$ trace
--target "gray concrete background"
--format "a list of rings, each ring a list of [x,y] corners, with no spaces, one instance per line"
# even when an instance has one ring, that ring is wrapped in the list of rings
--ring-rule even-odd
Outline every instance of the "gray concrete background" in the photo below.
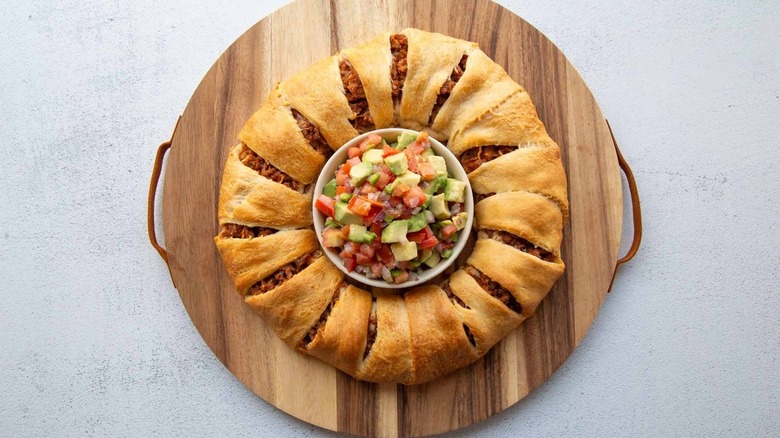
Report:
[[[146,192],[156,146],[169,136],[176,118],[210,65],[237,36],[285,2],[87,0],[2,2],[0,8],[0,292],[0,436],[335,436],[283,414],[247,390],[219,363],[197,334],[173,289],[164,264],[146,241]],[[780,315],[778,201],[780,193],[780,2],[672,1],[655,2],[528,0],[500,2],[547,34],[581,72],[612,124],[640,185],[646,237],[638,257],[624,268],[583,344],[547,383],[509,410],[451,436],[778,436],[780,432]]]

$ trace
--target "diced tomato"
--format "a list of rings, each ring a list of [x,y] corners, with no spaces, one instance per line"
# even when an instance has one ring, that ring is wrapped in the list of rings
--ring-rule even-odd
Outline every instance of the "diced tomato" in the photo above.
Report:
[[[372,148],[381,143],[382,137],[376,134],[371,134],[362,141],[358,146],[361,154],[367,150]]]
[[[382,230],[381,224],[375,222],[370,224],[370,231],[377,235],[377,239],[375,241],[379,240],[380,236],[381,236]],[[380,213],[383,210],[379,209]]]
[[[370,212],[371,204],[368,199],[361,196],[353,196],[349,201],[348,206],[349,210],[360,216],[366,216]]]
[[[381,172],[386,174],[390,177],[394,179],[396,177],[395,176],[390,169],[386,164],[382,163],[383,164],[379,164],[379,169]]]
[[[364,225],[373,225],[378,215],[382,212],[383,208],[380,206],[372,205],[370,209],[368,214],[363,218]],[[380,225],[379,233],[374,232],[372,227],[372,231],[376,234],[381,234],[381,227]],[[378,225],[380,224],[375,224]]]
[[[346,252],[349,256],[353,256],[358,253],[360,252],[360,244],[355,242],[349,241],[347,241],[344,246],[344,252]]]
[[[412,215],[410,210],[404,210],[398,217],[398,219],[407,219],[411,218]]]
[[[375,187],[380,190],[382,190],[386,187],[390,180],[390,176],[383,172],[379,172],[379,177],[375,183]]]
[[[436,237],[432,236],[432,237],[427,238],[418,244],[419,249],[430,249],[436,246],[439,242],[439,241]]]
[[[396,283],[397,284],[402,283],[408,280],[409,276],[408,272],[406,271],[401,271],[398,275],[393,278],[395,284]]]
[[[393,148],[387,145],[386,144],[383,148],[383,157],[385,157],[401,153],[402,152],[397,149]]]
[[[315,207],[321,212],[328,217],[332,218],[334,214],[334,203],[335,203],[334,199],[330,197],[323,194],[319,196],[315,202]]]
[[[426,148],[430,146],[430,142],[429,137],[429,133],[424,131],[419,134],[417,139],[416,139],[415,143],[420,145]]]
[[[371,267],[372,273],[377,277],[381,277],[382,273],[383,264],[381,263],[373,263]]]
[[[394,188],[393,189],[393,196],[401,197],[402,196],[410,190],[410,187],[400,182],[396,183]]]
[[[336,187],[336,194],[337,196],[349,191],[348,190],[347,187],[342,185],[340,185]]]
[[[345,185],[350,178],[348,174],[348,173],[341,172],[337,172],[336,175],[336,181],[338,186],[337,189],[338,191],[338,188]]]
[[[367,182],[365,183],[364,183],[360,190],[361,195],[362,194],[376,193],[380,190],[378,188],[373,186]]]
[[[448,239],[454,235],[457,231],[457,227],[453,224],[449,224],[441,229],[440,232],[440,236],[444,239]]]
[[[423,191],[417,186],[412,186],[403,196],[403,200],[405,205],[410,208],[414,208],[421,205],[425,203],[427,197]]]
[[[410,241],[417,242],[415,243],[420,243],[428,237],[424,229],[418,231],[407,234],[407,239]]]
[[[359,147],[353,146],[348,149],[348,155],[350,159],[358,156],[361,155],[361,150]]]
[[[344,258],[342,257],[344,261],[345,268],[346,268],[348,272],[351,272],[357,267],[357,263],[354,257],[350,257]]]
[[[427,181],[431,181],[435,178],[436,174],[434,167],[430,163],[426,161],[419,164],[418,167],[419,172],[423,180]]]
[[[369,244],[361,244],[360,247],[360,253],[368,257],[373,257],[375,253],[375,251],[373,247]]]
[[[388,244],[383,244],[374,252],[383,263],[390,263],[394,261],[394,256]]]
[[[355,257],[356,261],[358,265],[369,265],[373,263],[373,258],[365,255],[361,253],[357,253]]]
[[[345,165],[348,164],[350,165],[350,168],[356,166],[361,163],[361,161],[360,157],[353,157],[346,161]],[[347,173],[349,172],[344,172]]]
[[[416,155],[412,153],[407,153],[407,159],[408,167],[409,171],[414,172],[418,172],[419,165],[421,158],[419,155]],[[406,153],[408,150],[407,148],[404,152]]]
[[[322,233],[322,237],[323,246],[327,248],[340,248],[344,243],[344,238],[342,237],[341,230],[334,228],[326,228]]]

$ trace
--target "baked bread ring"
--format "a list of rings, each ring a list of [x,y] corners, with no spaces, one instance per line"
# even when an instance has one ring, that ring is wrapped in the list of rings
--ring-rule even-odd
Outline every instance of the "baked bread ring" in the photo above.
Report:
[[[560,252],[563,226],[568,214],[567,183],[558,145],[549,136],[527,92],[474,43],[415,29],[406,29],[397,34],[383,33],[360,47],[345,49],[278,84],[237,136],[240,143],[229,151],[220,192],[218,218],[221,229],[214,241],[239,294],[272,326],[278,336],[291,347],[320,359],[361,380],[386,383],[417,384],[430,381],[478,359],[533,313],[565,269]],[[341,271],[324,256],[311,225],[312,186],[330,153],[362,132],[393,126],[425,131],[446,144],[464,165],[475,194],[475,248],[464,264],[442,283],[418,286],[395,294],[375,294],[348,283]]]

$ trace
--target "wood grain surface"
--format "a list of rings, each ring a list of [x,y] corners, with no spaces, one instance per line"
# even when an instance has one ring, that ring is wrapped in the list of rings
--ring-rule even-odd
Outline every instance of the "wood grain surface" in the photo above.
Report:
[[[183,114],[168,157],[163,193],[163,224],[171,272],[186,310],[208,346],[236,377],[258,395],[280,409],[303,420],[328,429],[364,436],[419,436],[449,431],[473,424],[509,407],[549,378],[581,341],[606,295],[615,266],[621,233],[622,197],[618,163],[603,116],[585,83],[559,50],[535,28],[502,7],[487,0],[428,1],[378,0],[327,1],[298,0],[257,23],[225,51],[199,84]],[[227,154],[245,120],[257,109],[274,83],[343,48],[355,46],[384,31],[398,31],[410,26],[474,41],[529,92],[552,138],[560,144],[569,183],[570,217],[565,226],[562,256],[567,269],[533,316],[476,363],[430,383],[412,387],[364,383],[287,347],[243,302],[224,269],[212,237],[218,233],[217,204],[221,174]]]

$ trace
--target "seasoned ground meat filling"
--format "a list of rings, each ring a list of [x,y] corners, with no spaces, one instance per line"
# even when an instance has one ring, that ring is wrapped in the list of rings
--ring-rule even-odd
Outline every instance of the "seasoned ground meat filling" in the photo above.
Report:
[[[553,254],[546,250],[536,246],[527,240],[505,231],[493,230],[484,230],[480,232],[485,237],[504,243],[511,246],[523,252],[527,253],[547,262],[553,262],[554,258]]]
[[[298,126],[301,130],[304,137],[312,147],[314,149],[321,154],[327,159],[332,155],[333,151],[325,140],[317,126],[316,126],[308,119],[295,109],[291,109],[292,114],[294,117]]]
[[[276,233],[278,230],[272,228],[262,227],[252,227],[236,224],[229,223],[222,225],[222,229],[219,235],[220,238],[234,238],[245,239],[270,235]]]
[[[298,192],[305,192],[306,185],[293,179],[293,178],[278,169],[257,154],[251,149],[244,144],[239,154],[239,158],[242,163],[256,171],[262,176],[276,182],[284,185]]]
[[[355,116],[350,122],[357,131],[361,134],[374,129],[374,122],[369,110],[364,88],[357,72],[348,61],[344,60],[340,62],[340,72],[346,97]]]
[[[512,310],[518,313],[522,312],[521,306],[510,292],[494,281],[475,268],[468,266],[465,269],[468,274],[472,276],[487,293],[496,298]]]
[[[370,313],[367,330],[367,343],[366,348],[364,354],[364,359],[368,356],[377,336],[377,320],[376,299],[372,303],[371,313]]]
[[[310,265],[315,262],[318,258],[322,256],[322,252],[318,250],[311,253],[306,254],[283,266],[276,271],[257,283],[250,287],[249,292],[250,295],[258,295],[270,291],[279,286]]]
[[[453,293],[451,289],[449,284],[449,280],[447,280],[440,285],[440,286],[445,292],[450,300],[454,304],[456,304],[464,308],[469,309],[469,307],[457,296]]]
[[[463,324],[463,327],[466,335],[471,345],[476,347],[476,342],[474,337],[469,328],[466,324]]]
[[[470,149],[466,151],[461,155],[460,160],[466,173],[470,173],[475,170],[484,163],[509,153],[517,149],[517,146],[483,146]]]
[[[310,344],[316,336],[318,336],[324,329],[327,320],[332,310],[339,298],[345,285],[343,283],[338,286],[333,296],[331,301],[323,313],[318,321],[309,331],[301,342],[301,347],[304,348]]]
[[[475,204],[485,199],[486,198],[491,196],[495,194],[495,193],[480,194],[474,193],[474,202]]]
[[[394,34],[390,36],[391,53],[393,61],[391,67],[392,95],[395,104],[400,103],[403,86],[407,73],[407,63],[408,41],[407,37],[402,34]]]
[[[459,63],[453,70],[450,77],[445,82],[440,89],[438,95],[430,116],[428,124],[432,125],[438,113],[450,95],[450,94],[463,74],[466,68],[466,63],[469,55],[464,54]]]

